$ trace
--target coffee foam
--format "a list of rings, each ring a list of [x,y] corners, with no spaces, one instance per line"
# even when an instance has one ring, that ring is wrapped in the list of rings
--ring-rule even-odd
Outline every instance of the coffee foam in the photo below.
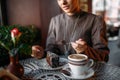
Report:
[[[68,59],[71,60],[76,61],[80,61],[88,59],[88,57],[86,55],[82,54],[72,54],[68,56]]]
[[[74,55],[70,55],[70,58],[77,59],[84,59],[85,57],[86,56]]]

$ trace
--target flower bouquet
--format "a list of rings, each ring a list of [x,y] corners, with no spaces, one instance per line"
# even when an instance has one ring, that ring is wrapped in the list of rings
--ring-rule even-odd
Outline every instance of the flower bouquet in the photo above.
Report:
[[[10,26],[0,26],[0,56],[4,55],[2,56],[7,55],[4,53],[9,53],[10,56],[13,56],[17,54],[20,56],[23,55],[30,55],[32,52],[31,47],[32,49],[32,46],[34,43],[36,39],[34,38],[36,38],[37,30],[37,29],[33,27],[35,26],[29,26],[25,27],[18,25],[14,25]]]
[[[19,50],[23,45],[22,44],[18,45],[19,37],[20,37],[22,33],[20,32],[19,32],[18,28],[15,28],[11,30],[11,39],[13,43],[13,48],[11,49],[1,41],[0,40],[0,45],[3,46],[7,51],[8,49],[8,51],[11,57],[12,56],[13,56],[17,54]]]

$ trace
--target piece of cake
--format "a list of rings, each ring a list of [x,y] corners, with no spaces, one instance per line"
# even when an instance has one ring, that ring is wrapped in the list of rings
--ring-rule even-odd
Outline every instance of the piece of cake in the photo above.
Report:
[[[46,60],[50,67],[51,66],[53,68],[55,68],[59,66],[59,56],[56,54],[51,52],[47,52]]]

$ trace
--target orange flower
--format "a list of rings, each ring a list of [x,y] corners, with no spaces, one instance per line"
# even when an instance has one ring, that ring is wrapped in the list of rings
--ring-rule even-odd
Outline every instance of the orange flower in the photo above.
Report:
[[[14,46],[13,45],[12,49],[6,45],[1,41],[0,42],[1,47],[2,46],[7,50],[8,50],[10,55],[13,56],[17,54],[19,50],[22,46],[22,44],[18,45],[19,37],[20,37],[22,33],[17,29],[19,28],[13,28],[11,31],[11,38],[13,42]]]
[[[19,39],[20,35],[21,37],[21,32],[17,29],[19,28],[13,28],[11,31],[11,37],[14,44],[15,45]]]

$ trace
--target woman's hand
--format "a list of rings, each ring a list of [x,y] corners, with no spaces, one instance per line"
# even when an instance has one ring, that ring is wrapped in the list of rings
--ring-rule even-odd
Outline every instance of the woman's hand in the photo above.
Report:
[[[74,42],[71,42],[71,44],[73,48],[77,53],[81,53],[85,51],[87,48],[87,44],[84,40],[80,39]]]
[[[37,45],[33,45],[32,48],[32,52],[31,56],[39,59],[43,58],[44,54],[44,50],[41,46]]]

